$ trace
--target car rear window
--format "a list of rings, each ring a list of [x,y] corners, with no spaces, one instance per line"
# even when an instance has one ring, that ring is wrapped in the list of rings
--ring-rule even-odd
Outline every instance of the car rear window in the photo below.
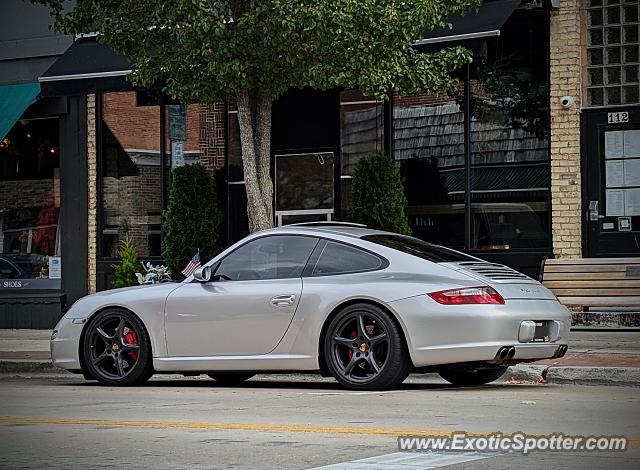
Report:
[[[415,238],[399,235],[390,235],[382,234],[380,235],[367,235],[362,237],[362,239],[371,242],[391,248],[430,261],[438,263],[447,262],[475,261],[477,259],[451,249],[431,244]]]
[[[357,248],[334,242],[327,242],[321,253],[312,273],[313,276],[336,274],[342,274],[369,271],[380,269],[384,264],[382,260],[377,256]]]

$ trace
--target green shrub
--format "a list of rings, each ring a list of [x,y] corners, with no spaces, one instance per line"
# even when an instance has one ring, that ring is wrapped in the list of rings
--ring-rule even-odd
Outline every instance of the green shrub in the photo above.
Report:
[[[410,235],[411,231],[405,211],[407,200],[405,196],[403,184],[398,167],[388,156],[379,154],[366,156],[360,159],[355,168],[352,183],[352,197],[351,206],[348,217],[350,221],[364,224],[371,228]]]
[[[218,227],[220,223],[221,215],[218,209],[215,185],[215,180],[209,175],[204,167],[198,163],[193,165],[186,165],[175,168],[172,173],[172,181],[168,204],[163,221],[164,236],[162,244],[162,255],[174,279],[181,277],[181,272],[198,250],[203,264],[210,259],[217,253],[218,245]]]
[[[140,264],[135,244],[129,239],[125,239],[120,242],[118,250],[119,263],[112,265],[115,275],[113,284],[115,288],[139,285],[135,273],[140,271]]]

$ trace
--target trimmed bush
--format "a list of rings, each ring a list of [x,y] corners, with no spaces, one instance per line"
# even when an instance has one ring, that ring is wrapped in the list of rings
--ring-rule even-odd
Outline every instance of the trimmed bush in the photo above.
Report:
[[[120,242],[118,250],[119,263],[113,265],[114,272],[115,276],[113,286],[116,288],[133,286],[138,284],[136,273],[140,271],[140,264],[135,244],[129,239],[125,239]]]
[[[371,228],[409,235],[411,234],[405,210],[407,204],[402,179],[397,165],[387,155],[379,154],[366,156],[360,159],[355,168],[352,183],[352,197],[351,206],[348,217],[350,221],[364,224]]]
[[[198,250],[203,264],[212,258],[217,253],[219,241],[218,228],[221,219],[221,215],[218,209],[215,182],[202,165],[198,164],[180,166],[173,170],[171,188],[168,203],[163,222],[164,236],[162,244],[162,255],[174,279],[181,278],[181,272]]]

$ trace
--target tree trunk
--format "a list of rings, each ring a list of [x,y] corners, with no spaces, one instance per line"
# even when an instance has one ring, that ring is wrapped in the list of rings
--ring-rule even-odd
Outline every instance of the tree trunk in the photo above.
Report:
[[[271,160],[270,149],[272,100],[270,96],[266,96],[260,93],[244,90],[237,94],[238,120],[239,124],[245,185],[247,196],[247,210],[250,232],[267,229],[273,227],[273,185],[270,173],[270,164]]]

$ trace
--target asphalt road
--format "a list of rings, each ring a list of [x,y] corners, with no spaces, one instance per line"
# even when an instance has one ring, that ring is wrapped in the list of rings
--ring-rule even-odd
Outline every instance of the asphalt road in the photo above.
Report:
[[[598,468],[640,468],[640,392],[639,388],[504,383],[474,388],[454,389],[433,376],[411,377],[402,389],[386,392],[349,392],[338,387],[332,380],[311,376],[259,376],[238,388],[223,388],[207,378],[160,377],[138,388],[109,388],[86,382],[75,376],[39,376],[27,377],[0,376],[0,468],[235,468],[306,469],[329,465],[347,470],[446,468],[486,469],[551,468],[583,469]],[[634,440],[626,452],[539,452],[526,456],[516,453],[397,453],[397,434],[444,434],[458,430],[476,432],[485,437],[491,432],[560,433],[576,435],[624,435]],[[371,458],[363,463],[344,463]]]

